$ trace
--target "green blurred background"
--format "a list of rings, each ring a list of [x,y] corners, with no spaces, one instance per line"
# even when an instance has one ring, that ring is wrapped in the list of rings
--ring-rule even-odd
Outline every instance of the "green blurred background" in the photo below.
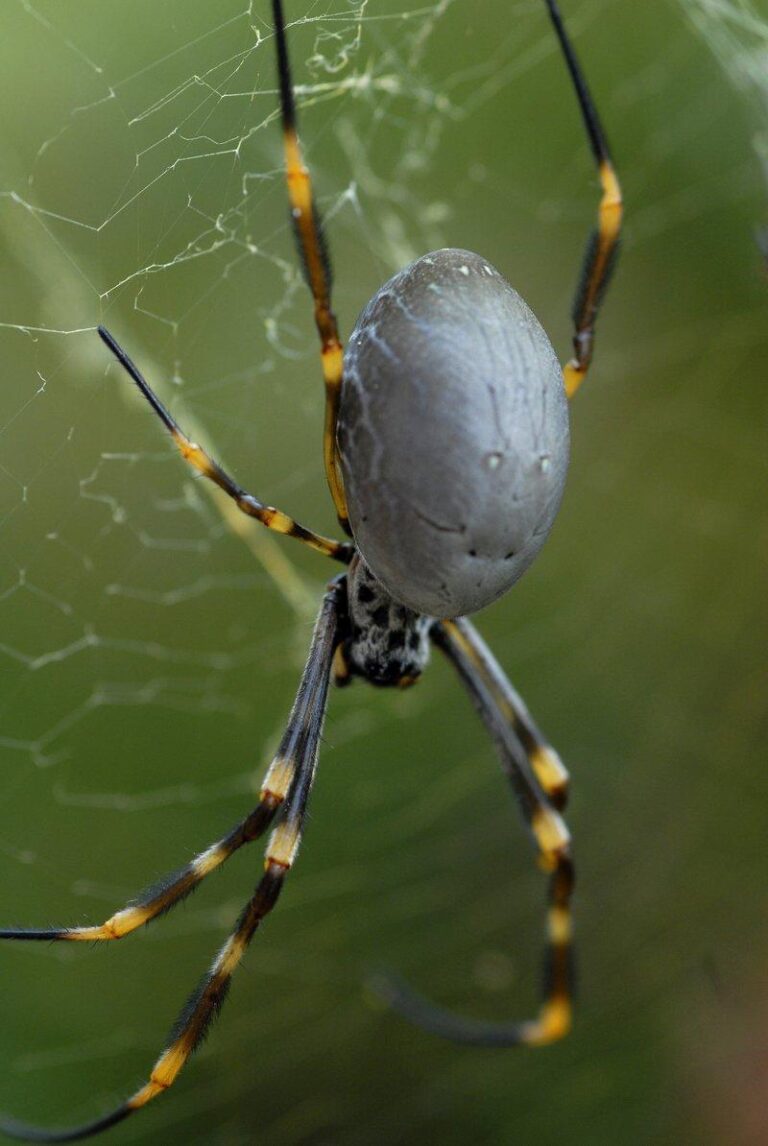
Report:
[[[488,1051],[444,1045],[377,1008],[362,984],[371,968],[395,966],[440,1000],[474,1016],[524,1016],[535,1007],[544,888],[485,736],[446,666],[438,662],[412,692],[393,696],[361,685],[333,696],[305,846],[277,911],[255,942],[217,1027],[171,1093],[110,1134],[110,1142],[295,1143],[762,1143],[768,1140],[768,782],[765,758],[766,369],[768,286],[753,233],[768,211],[760,154],[760,90],[768,11],[746,4],[562,0],[615,152],[627,202],[626,246],[600,322],[594,370],[573,408],[573,464],[561,516],[537,567],[478,623],[572,771],[580,974],[578,1025],[566,1043],[540,1052]],[[239,537],[175,456],[92,331],[103,320],[126,345],[184,421],[255,492],[324,532],[334,528],[319,455],[322,397],[311,312],[287,230],[267,1],[137,0],[5,1],[0,49],[0,355],[0,883],[3,921],[28,925],[99,921],[140,888],[220,835],[247,810],[291,704],[327,567],[319,557],[247,530]],[[289,0],[305,142],[333,244],[337,307],[345,332],[376,287],[405,261],[441,244],[477,249],[497,264],[531,303],[562,355],[568,353],[570,300],[598,192],[574,103],[541,3]],[[119,945],[2,947],[0,1110],[58,1126],[95,1117],[144,1078],[181,1003],[231,926],[262,865],[259,849],[240,854],[177,912]]]

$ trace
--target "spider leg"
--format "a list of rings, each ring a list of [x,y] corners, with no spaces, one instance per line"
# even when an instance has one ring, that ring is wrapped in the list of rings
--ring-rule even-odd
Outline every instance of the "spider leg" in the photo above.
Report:
[[[275,756],[263,780],[258,804],[245,818],[223,837],[207,848],[183,867],[154,883],[99,925],[40,929],[10,928],[0,929],[0,939],[52,941],[107,941],[120,939],[167,912],[192,892],[212,872],[221,866],[242,846],[256,840],[265,832],[281,809],[296,772],[296,759],[300,737],[309,721],[325,669],[318,650],[313,644],[290,719]]]
[[[557,752],[548,742],[534,721],[524,701],[511,684],[495,657],[474,626],[466,617],[442,622],[442,628],[449,634],[453,644],[460,647],[464,655],[472,664],[498,707],[510,724],[513,731],[526,753],[528,761],[537,780],[551,804],[560,812],[565,808],[568,797],[569,775]],[[442,638],[436,634],[438,643]]]
[[[147,1082],[123,1103],[100,1118],[72,1129],[49,1130],[0,1117],[0,1132],[22,1140],[42,1142],[64,1142],[89,1137],[117,1124],[169,1088],[206,1034],[223,1003],[233,975],[259,925],[275,905],[299,847],[309,797],[315,773],[334,653],[339,641],[345,606],[342,579],[335,579],[324,598],[314,630],[309,656],[283,740],[276,774],[281,776],[288,788],[279,823],[273,831],[265,852],[265,872],[227,940],[223,945],[210,968],[179,1013],[166,1046],[155,1063]]]
[[[538,1016],[534,1020],[506,1023],[474,1021],[435,1006],[397,977],[379,976],[372,986],[390,1006],[427,1031],[462,1043],[493,1047],[521,1045],[540,1046],[560,1039],[570,1030],[572,1007],[572,921],[570,904],[574,883],[569,831],[534,775],[528,753],[521,744],[484,670],[479,668],[473,629],[463,622],[436,622],[432,630],[433,640],[453,664],[494,741],[505,772],[539,852],[540,865],[549,875],[544,995]],[[494,660],[499,676],[504,675]]]
[[[566,31],[556,0],[545,1],[577,95],[584,124],[598,171],[602,192],[598,210],[597,226],[588,239],[579,283],[574,301],[572,315],[575,328],[573,340],[574,355],[564,368],[565,389],[569,399],[573,396],[586,375],[592,356],[596,316],[618,255],[622,216],[622,193],[612,162],[604,131],[574,49]]]
[[[343,349],[331,300],[332,275],[329,255],[319,212],[315,203],[310,174],[305,164],[297,130],[297,116],[291,76],[284,17],[281,0],[273,0],[272,7],[275,30],[287,187],[294,232],[306,279],[314,301],[314,317],[320,339],[322,366],[325,384],[324,461],[326,478],[341,526],[349,534],[348,511],[340,472],[336,430],[343,373]]]
[[[102,340],[130,376],[170,434],[181,455],[201,474],[213,482],[229,496],[243,513],[256,519],[271,530],[297,539],[324,555],[347,564],[351,558],[353,550],[351,544],[338,542],[315,533],[299,524],[292,518],[278,509],[266,505],[240,487],[203,449],[186,436],[131,359],[108,331],[100,326],[98,332]]]
[[[194,891],[204,878],[219,867],[244,844],[251,842],[261,836],[273,820],[285,797],[285,791],[266,780],[259,803],[252,812],[227,834],[177,871],[166,876],[141,892],[126,905],[99,925],[57,927],[45,929],[21,928],[0,928],[0,939],[54,941],[107,941],[120,939],[167,912]],[[270,774],[278,764],[286,764],[278,755],[270,768]]]

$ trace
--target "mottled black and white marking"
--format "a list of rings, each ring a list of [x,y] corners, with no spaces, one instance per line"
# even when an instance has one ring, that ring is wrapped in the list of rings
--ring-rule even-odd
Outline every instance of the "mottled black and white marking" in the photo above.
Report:
[[[429,635],[433,620],[395,601],[374,576],[360,556],[356,554],[347,573],[347,596],[350,636],[341,648],[349,671],[376,685],[399,685],[412,682],[419,677],[428,663],[430,647]]]

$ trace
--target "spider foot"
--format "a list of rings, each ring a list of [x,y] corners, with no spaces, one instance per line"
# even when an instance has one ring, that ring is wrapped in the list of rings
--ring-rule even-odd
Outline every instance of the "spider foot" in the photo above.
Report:
[[[466,1018],[448,1009],[437,1006],[411,987],[405,980],[389,972],[378,971],[369,977],[367,985],[374,995],[389,1008],[396,1011],[411,1023],[430,1033],[457,1043],[493,1048],[520,1046],[543,1046],[567,1036],[571,1026],[572,1008],[570,997],[563,993],[552,994],[545,1000],[536,1019],[520,1022],[498,1023]]]

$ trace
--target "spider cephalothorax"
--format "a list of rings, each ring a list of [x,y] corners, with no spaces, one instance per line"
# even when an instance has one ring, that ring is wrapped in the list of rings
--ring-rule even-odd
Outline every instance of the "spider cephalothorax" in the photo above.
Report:
[[[332,305],[329,260],[299,140],[281,0],[272,0],[288,192],[294,229],[320,338],[326,402],[323,454],[327,481],[340,524],[351,540],[338,541],[319,535],[246,491],[199,446],[190,440],[113,337],[100,327],[101,337],[137,385],[191,466],[222,489],[245,514],[349,567],[329,584],[320,607],[304,672],[282,740],[262,783],[258,804],[235,827],[172,875],[148,888],[100,925],[0,931],[0,939],[82,941],[119,939],[168,911],[239,849],[270,831],[264,873],[212,966],[183,1009],[147,1081],[125,1102],[91,1123],[58,1132],[0,1119],[0,1131],[37,1142],[69,1141],[93,1135],[121,1121],[169,1088],[215,1018],[246,947],[277,900],[298,851],[315,774],[329,684],[360,676],[377,685],[411,684],[424,669],[433,643],[456,670],[497,749],[504,770],[549,880],[544,994],[537,1016],[526,1022],[477,1023],[436,1007],[402,985],[387,982],[385,998],[411,1020],[440,1035],[481,1046],[544,1045],[567,1034],[571,1020],[571,901],[573,878],[569,833],[560,815],[567,798],[568,774],[467,616],[503,594],[534,560],[557,512],[569,455],[567,404],[589,369],[597,310],[615,259],[622,217],[621,194],[600,123],[555,0],[545,2],[575,89],[602,188],[596,231],[588,243],[574,310],[574,355],[561,371],[547,337],[526,304],[490,262],[470,252],[447,248],[422,257],[387,282],[362,311],[345,357]]]
[[[427,664],[430,650],[429,633],[432,619],[416,612],[392,598],[372,573],[360,555],[356,554],[350,565],[347,577],[347,606],[349,622],[349,636],[341,647],[343,657],[350,672],[376,685],[402,685],[412,683],[420,676]]]

